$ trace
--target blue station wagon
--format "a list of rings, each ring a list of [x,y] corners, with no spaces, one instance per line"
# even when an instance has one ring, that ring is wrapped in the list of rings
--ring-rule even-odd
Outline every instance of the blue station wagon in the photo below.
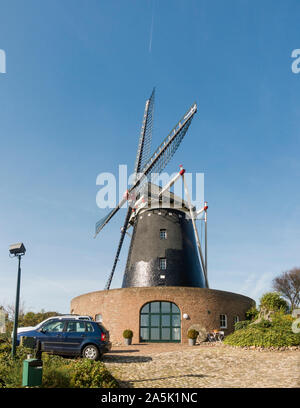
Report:
[[[29,331],[18,333],[17,338],[18,345],[22,336],[33,337],[40,342],[41,347],[41,351],[48,352],[54,354],[70,356],[79,356],[90,359],[95,360],[99,359],[102,355],[111,349],[111,343],[109,340],[109,333],[103,325],[97,322],[72,319],[67,319],[61,320],[58,319],[47,322],[37,329]]]

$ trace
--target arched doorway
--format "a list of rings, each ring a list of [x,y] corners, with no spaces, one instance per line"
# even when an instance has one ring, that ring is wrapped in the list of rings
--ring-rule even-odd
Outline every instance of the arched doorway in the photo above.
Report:
[[[181,338],[181,317],[179,308],[173,302],[160,301],[148,302],[143,306],[140,312],[140,342],[180,342]]]

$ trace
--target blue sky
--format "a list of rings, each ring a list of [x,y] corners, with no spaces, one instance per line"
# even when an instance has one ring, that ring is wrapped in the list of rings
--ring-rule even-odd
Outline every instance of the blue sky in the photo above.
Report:
[[[182,162],[188,172],[205,172],[205,197],[209,204],[209,278],[211,287],[245,294],[256,299],[271,287],[272,278],[283,271],[299,265],[300,229],[299,148],[300,74],[291,73],[292,50],[300,47],[300,1],[274,1],[128,0],[110,1],[94,0],[8,1],[0,0],[0,48],[6,52],[7,74],[0,74],[0,303],[14,303],[17,262],[8,257],[8,244],[23,241],[27,248],[22,271],[22,298],[27,309],[68,312],[71,298],[80,294],[103,288],[111,268],[125,211],[121,211],[97,239],[93,240],[94,224],[104,213],[96,205],[96,176],[103,171],[117,173],[119,163],[133,168],[145,100],[156,85],[156,101],[153,149],[157,146],[189,106],[196,100],[199,108],[188,133],[168,168],[173,173]],[[120,287],[126,258],[126,241],[112,287]]]

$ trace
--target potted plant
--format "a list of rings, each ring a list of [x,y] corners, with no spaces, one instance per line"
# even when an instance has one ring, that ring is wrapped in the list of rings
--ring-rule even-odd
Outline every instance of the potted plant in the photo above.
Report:
[[[191,346],[194,346],[198,335],[199,333],[198,331],[194,329],[190,329],[187,334],[189,342],[190,347]]]
[[[124,329],[123,335],[125,343],[125,345],[131,345],[132,341],[133,334],[132,330],[126,329],[125,331]]]

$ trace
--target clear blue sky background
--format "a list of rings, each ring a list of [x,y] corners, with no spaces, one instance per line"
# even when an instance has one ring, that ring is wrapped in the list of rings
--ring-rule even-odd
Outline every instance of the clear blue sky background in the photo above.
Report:
[[[23,260],[22,281],[22,298],[27,309],[68,312],[71,297],[103,288],[111,268],[125,210],[94,240],[94,224],[104,213],[96,205],[96,176],[103,171],[117,172],[119,163],[133,166],[145,101],[155,84],[157,91],[153,148],[158,144],[194,100],[199,104],[199,110],[169,169],[174,172],[182,162],[189,172],[205,172],[205,197],[209,203],[209,279],[212,288],[239,292],[258,299],[263,292],[269,290],[274,276],[299,264],[300,230],[299,148],[300,76],[291,72],[291,50],[300,47],[300,1],[282,1],[120,0],[108,1],[94,0],[8,1],[0,0],[0,49],[6,50],[7,73],[0,76],[0,303],[14,303],[17,262],[8,258],[8,244],[23,241],[28,250]],[[127,241],[113,283],[114,288],[121,285],[126,255]]]

